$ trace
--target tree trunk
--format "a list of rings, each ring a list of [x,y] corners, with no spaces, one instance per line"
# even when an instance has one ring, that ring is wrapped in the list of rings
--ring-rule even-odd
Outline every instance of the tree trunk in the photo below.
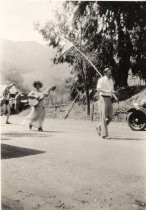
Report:
[[[82,74],[85,87],[86,98],[87,104],[87,115],[90,115],[90,96],[88,86],[88,82],[86,76],[86,64],[83,60],[83,64],[82,67],[83,65]]]
[[[93,102],[92,106],[91,119],[92,122],[94,119],[94,104]]]
[[[117,78],[116,82],[116,86],[121,87],[127,87],[128,85],[127,81],[128,79],[128,74],[130,66],[130,56],[125,53],[125,55],[121,56],[121,58],[119,60],[119,66]]]
[[[87,106],[87,115],[90,115],[90,99],[89,90],[86,84],[85,86],[86,90],[86,94]]]
[[[118,69],[115,83],[116,82],[115,86],[120,87],[127,87],[128,85],[127,80],[128,82],[128,74],[130,67],[130,58],[132,46],[130,38],[128,32],[126,34],[119,26],[118,39],[118,59],[119,57]]]

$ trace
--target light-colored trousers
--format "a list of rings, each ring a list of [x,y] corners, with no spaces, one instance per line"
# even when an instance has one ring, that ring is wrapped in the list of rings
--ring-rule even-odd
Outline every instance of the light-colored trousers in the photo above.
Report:
[[[113,110],[112,102],[111,97],[106,97],[100,96],[98,103],[99,108],[100,120],[100,126],[99,124],[101,131],[101,136],[104,137],[108,136],[108,129],[107,127],[111,120],[112,120]]]

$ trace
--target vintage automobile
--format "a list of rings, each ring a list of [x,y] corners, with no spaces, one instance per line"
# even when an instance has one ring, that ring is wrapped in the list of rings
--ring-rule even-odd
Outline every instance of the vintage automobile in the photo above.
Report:
[[[133,107],[128,110],[128,119],[127,117],[128,124],[131,129],[135,131],[140,131],[145,130],[146,126],[146,99],[143,99],[142,101],[138,103],[139,102],[134,102],[133,105]]]
[[[27,94],[20,91],[14,87],[15,88],[11,88],[10,91],[10,97],[9,102],[10,104],[11,114],[16,114],[29,107],[28,101]],[[0,104],[1,112],[2,112],[3,98],[2,93],[1,94],[0,100]],[[1,87],[1,92],[2,92],[2,88],[4,89],[5,86],[3,87]],[[2,113],[1,113],[2,116],[3,113]]]
[[[28,101],[27,94],[23,93],[20,94],[19,92],[17,95],[16,94],[14,98],[13,95],[9,95],[11,96],[10,101],[11,113],[13,114],[17,114],[26,109],[29,107]]]

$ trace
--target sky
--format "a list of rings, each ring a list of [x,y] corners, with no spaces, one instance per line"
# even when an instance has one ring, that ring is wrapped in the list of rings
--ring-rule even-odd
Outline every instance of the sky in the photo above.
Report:
[[[59,1],[60,0],[37,0],[39,1],[33,0],[0,0],[0,39],[0,45],[2,44],[1,41],[3,42],[3,39],[7,39],[13,41],[35,41],[41,44],[47,44],[47,43],[44,39],[43,41],[43,36],[36,31],[34,25],[34,23],[39,22],[42,24],[48,21],[52,21],[54,20],[55,12],[57,9],[61,10],[62,6],[63,0]],[[42,69],[42,71],[38,73],[35,69],[35,76],[38,78],[43,78],[42,79],[44,83],[46,79],[41,77],[45,71],[46,76],[53,80],[56,76],[60,76],[62,79],[61,75],[66,75],[70,74],[68,72],[68,67],[64,68],[62,67],[64,73],[62,74],[58,74],[57,68],[59,67],[55,66],[54,68],[49,66],[50,67],[47,68],[52,69],[46,73],[46,69]],[[27,76],[29,77],[29,81],[35,79],[28,75]],[[2,57],[1,52],[0,50],[0,58]],[[32,84],[32,81],[29,83]],[[49,56],[48,59],[49,61]]]
[[[40,43],[46,43],[43,39],[42,35],[37,32],[34,28],[34,23],[38,21],[42,23],[44,23],[48,20],[53,20],[54,18],[54,11],[57,9],[61,10],[61,6],[64,0],[0,0],[0,37],[14,41],[36,41]]]
[[[53,21],[54,17],[54,11],[57,9],[61,10],[61,6],[63,1],[44,0],[40,1],[30,0],[8,0],[10,1],[4,0],[0,0],[0,37],[14,41],[36,41],[40,43],[45,43],[45,42],[42,37],[42,35],[37,32],[34,28],[34,23],[38,21],[42,23],[42,24],[49,20]]]

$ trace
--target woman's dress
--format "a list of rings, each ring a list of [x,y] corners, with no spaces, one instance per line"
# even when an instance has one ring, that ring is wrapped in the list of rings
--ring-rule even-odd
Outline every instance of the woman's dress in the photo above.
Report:
[[[42,125],[44,121],[46,113],[44,105],[44,97],[45,97],[44,93],[35,90],[31,92],[28,96],[31,96],[43,98],[43,99],[40,100],[38,104],[38,105],[31,107],[31,111],[27,117],[27,120],[29,121],[29,125],[30,124],[34,127],[38,127],[36,128],[42,127]]]

